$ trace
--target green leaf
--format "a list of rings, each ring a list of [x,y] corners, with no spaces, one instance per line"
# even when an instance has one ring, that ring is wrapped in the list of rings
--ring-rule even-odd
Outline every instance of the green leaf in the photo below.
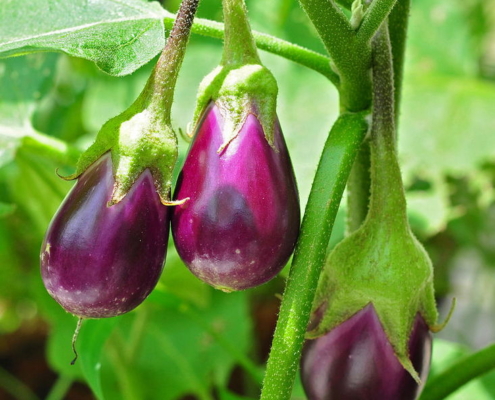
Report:
[[[9,204],[1,202],[0,203],[0,218],[7,216],[14,212],[15,208],[15,205],[13,204]]]
[[[243,397],[245,396],[240,396],[231,392],[226,389],[221,388],[219,391],[220,400],[254,400],[253,398]]]
[[[26,57],[14,58],[0,61],[0,167],[12,160],[18,148],[22,143],[23,137],[36,134],[31,125],[30,119],[39,101],[48,89],[53,77],[57,56],[53,55],[48,56],[39,54]]]
[[[80,349],[79,354],[82,372],[86,380],[90,386],[94,394],[101,400],[104,398],[103,394],[100,374],[101,364],[100,360],[103,347],[106,341],[112,332],[119,319],[120,318],[106,318],[104,319],[93,319],[83,321],[77,344]]]
[[[149,2],[138,0],[73,0],[69,1],[47,0],[35,0],[28,2],[21,2],[14,0],[3,0],[0,4],[0,13],[2,20],[0,27],[0,57],[4,57],[42,51],[61,51],[76,57],[81,57],[92,61],[105,72],[117,76],[129,74],[148,62],[164,47],[165,39],[163,19],[167,14],[157,2]]]
[[[230,349],[235,348],[237,352],[247,353],[250,345],[249,334],[251,329],[246,292],[240,292],[227,294],[208,288],[211,293],[206,307],[197,307],[159,289],[154,290],[162,295],[153,297],[171,297],[170,301],[151,302],[147,300],[136,312],[122,316],[116,334],[110,339],[108,356],[111,362],[102,364],[102,372],[104,376],[104,393],[108,399],[155,398],[159,392],[159,400],[174,400],[188,394],[193,395],[202,400],[212,400],[211,391],[214,385],[224,388],[236,360]],[[116,391],[111,382],[116,379],[120,390]],[[132,392],[133,396],[122,396],[122,392]],[[147,313],[146,320],[142,322],[143,313]],[[138,345],[133,338],[139,338]],[[141,330],[140,334],[132,333]]]

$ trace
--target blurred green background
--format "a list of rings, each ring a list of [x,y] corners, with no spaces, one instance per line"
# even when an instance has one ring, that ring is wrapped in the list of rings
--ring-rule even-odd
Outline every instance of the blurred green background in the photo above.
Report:
[[[93,399],[89,386],[104,399],[223,399],[257,398],[277,311],[286,273],[260,288],[230,295],[215,291],[192,276],[179,259],[171,244],[163,276],[156,290],[138,309],[124,316],[109,320],[85,322],[78,344],[82,357],[75,366],[68,365],[72,358],[70,342],[77,320],[60,308],[44,290],[39,273],[39,248],[49,221],[72,184],[56,177],[56,167],[62,174],[71,172],[74,164],[56,162],[33,152],[20,138],[33,130],[60,139],[82,150],[89,145],[103,123],[129,106],[139,93],[152,68],[153,61],[131,75],[117,78],[104,74],[90,62],[58,53],[45,53],[0,60],[0,399]],[[436,336],[432,374],[439,372],[455,359],[494,341],[495,333],[495,0],[412,0],[411,14],[399,132],[399,151],[407,193],[410,217],[414,231],[427,248],[435,266],[437,295],[442,315],[446,315],[453,297],[457,298],[457,308],[448,326]],[[323,143],[338,112],[338,94],[328,81],[317,73],[273,55],[261,51],[262,60],[279,81],[279,118],[291,153],[304,208]],[[319,51],[324,50],[296,0],[246,0],[253,28]],[[202,78],[218,64],[221,54],[221,41],[193,35],[180,75],[173,110],[174,126],[186,132],[193,113],[196,89]],[[476,400],[495,399],[495,374],[489,374],[450,396],[448,400]],[[202,0],[198,16],[221,21],[220,1]],[[345,207],[341,207],[331,245],[344,237]],[[300,384],[296,383],[293,399],[304,399]],[[166,9],[176,11],[179,1],[164,1]],[[180,140],[181,158],[187,150],[187,141]]]

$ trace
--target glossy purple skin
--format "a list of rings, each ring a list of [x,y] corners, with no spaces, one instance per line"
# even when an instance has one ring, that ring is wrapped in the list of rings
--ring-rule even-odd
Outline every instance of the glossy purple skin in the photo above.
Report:
[[[393,349],[384,332],[374,308],[370,304],[348,320],[320,338],[306,341],[301,360],[301,378],[308,400],[415,400],[422,389],[402,366],[394,354]],[[411,360],[422,381],[426,380],[430,364],[432,341],[429,330],[422,317],[418,314],[409,341],[409,352]]]
[[[296,182],[287,149],[278,124],[275,135],[276,152],[268,143],[258,120],[253,114],[249,115],[239,134],[221,154],[216,153],[223,142],[221,133],[222,117],[218,108],[210,105],[201,121],[178,181],[175,194],[176,199],[191,198],[185,204],[175,207],[172,218],[172,232],[178,253],[187,266],[196,276],[213,286],[227,291],[240,290],[257,286],[273,278],[284,266],[292,253],[299,233],[300,211]]]
[[[146,170],[138,179],[124,199],[111,207],[107,207],[114,185],[110,155],[105,155],[90,167],[78,180],[56,213],[47,231],[41,250],[41,272],[44,283],[51,296],[66,310],[80,317],[95,318],[111,317],[131,311],[144,300],[155,286],[161,273],[166,253],[168,237],[169,208],[162,205],[156,192],[150,172]]]

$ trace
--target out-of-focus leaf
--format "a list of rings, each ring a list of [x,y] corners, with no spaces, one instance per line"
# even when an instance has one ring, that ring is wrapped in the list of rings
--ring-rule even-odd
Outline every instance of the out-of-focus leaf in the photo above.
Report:
[[[404,111],[401,123],[403,127],[400,137],[401,154],[404,167],[408,173],[416,173],[429,178],[442,173],[455,174],[467,174],[477,169],[485,162],[495,157],[495,114],[492,109],[495,102],[495,83],[467,78],[454,78],[436,75],[415,75],[408,76],[410,82],[405,86]]]
[[[399,151],[406,184],[418,178],[428,182],[431,186],[428,190],[408,192],[409,206],[422,236],[431,236],[445,228],[449,220],[461,210],[454,210],[449,198],[450,194],[445,182],[446,176],[478,176],[482,165],[486,162],[495,159],[495,114],[492,109],[495,102],[495,83],[477,78],[478,69],[477,38],[470,27],[469,5],[464,2],[444,0],[437,1],[417,0],[412,6],[406,62],[406,68],[399,130]]]
[[[251,328],[247,305],[247,296],[245,292],[226,294],[207,288],[212,292],[207,307],[198,308],[185,302],[167,302],[176,306],[164,307],[157,303],[148,302],[138,312],[122,316],[117,332],[121,334],[111,338],[110,347],[123,349],[120,354],[109,352],[112,363],[103,365],[105,376],[117,373],[116,379],[122,391],[129,384],[128,377],[132,376],[132,388],[127,388],[140,398],[158,398],[162,400],[174,400],[188,394],[194,395],[201,399],[211,399],[211,390],[214,385],[225,386],[229,374],[235,363],[235,357],[229,351],[229,346],[233,346],[237,351],[246,353],[250,346],[249,334]],[[104,380],[104,393],[109,400],[122,398],[115,389],[108,385],[113,379],[109,378]],[[135,327],[143,325],[141,334],[133,334]],[[144,322],[139,320],[143,312],[148,314]],[[140,337],[139,346],[134,343],[133,337]],[[163,291],[162,296],[176,297]],[[116,341],[120,335],[121,340]],[[136,350],[127,351],[132,348]]]
[[[411,5],[412,10],[409,24],[408,47],[408,64],[421,74],[434,72],[447,75],[474,76],[477,70],[476,47],[473,45],[476,41],[471,34],[468,14],[464,2],[460,1],[442,0],[431,1],[427,0],[415,0]]]
[[[219,392],[220,400],[255,400],[255,399],[237,395],[225,389],[220,389]]]
[[[101,365],[101,353],[106,341],[111,334],[115,326],[118,322],[119,318],[115,318],[95,319],[85,320],[82,325],[78,340],[80,362],[82,371],[86,380],[90,386],[93,392],[100,400],[104,399],[102,388],[100,373]]]
[[[49,162],[27,154],[19,154],[16,159],[19,170],[17,179],[10,181],[10,190],[12,194],[12,201],[28,216],[31,230],[42,238],[50,221],[66,194],[73,184],[58,177],[55,172],[55,165]],[[41,239],[39,244],[41,247]]]
[[[167,14],[157,2],[148,2],[140,0],[73,0],[69,1],[47,0],[35,0],[28,2],[20,2],[13,0],[3,0],[0,4],[0,13],[2,17],[0,28],[0,57],[24,54],[37,51],[63,51],[70,55],[89,59],[105,72],[117,76],[131,73],[148,62],[164,47],[165,41],[163,18]]]
[[[174,247],[168,249],[168,252],[163,274],[160,279],[160,286],[164,292],[172,294],[183,300],[200,308],[207,307],[211,300],[211,288],[195,276],[189,271],[178,255]]]
[[[15,205],[6,203],[0,202],[0,218],[10,215],[15,209]]]
[[[17,149],[20,145],[23,137],[34,134],[30,119],[38,102],[48,89],[53,77],[57,55],[36,55],[0,60],[0,167],[12,160]]]

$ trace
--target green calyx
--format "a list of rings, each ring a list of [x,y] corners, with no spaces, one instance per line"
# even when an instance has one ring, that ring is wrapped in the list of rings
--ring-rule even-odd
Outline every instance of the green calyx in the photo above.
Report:
[[[111,152],[115,184],[108,206],[116,204],[124,198],[140,175],[147,169],[151,172],[157,192],[163,205],[178,205],[189,199],[171,201],[172,173],[178,157],[178,148],[177,139],[171,124],[171,110],[178,73],[183,60],[192,24],[199,0],[183,0],[176,18],[173,29],[152,73],[139,97],[126,111],[106,122],[99,132],[94,143],[80,156],[75,173],[65,179],[76,179],[94,162],[106,152]]]
[[[371,196],[368,214],[362,226],[336,246],[330,255],[320,280],[314,304],[318,307],[327,307],[317,327],[308,333],[309,338],[315,338],[324,334],[345,321],[369,304],[373,305],[382,325],[399,361],[415,380],[419,382],[419,377],[412,364],[408,354],[408,341],[412,330],[415,317],[419,313],[431,330],[438,331],[437,320],[438,316],[434,295],[432,264],[425,250],[410,230],[408,222],[405,197],[391,129],[377,131],[381,124],[379,115],[375,115],[370,142],[371,154]]]
[[[263,128],[265,137],[270,145],[274,148],[274,136],[276,120],[276,102],[278,91],[276,80],[268,69],[262,65],[258,55],[256,45],[251,32],[244,0],[222,0],[225,26],[225,39],[223,55],[221,65],[204,78],[200,86],[192,126],[195,128],[210,102],[214,102],[221,112],[223,119],[223,125],[222,130],[223,140],[218,152],[222,152],[238,134],[245,122],[249,113],[255,115]]]
[[[260,64],[247,64],[245,65],[223,65],[218,67],[205,77],[200,86],[198,94],[197,103],[192,126],[196,126],[209,103],[213,101],[219,109],[222,115],[224,123],[222,130],[223,142],[218,151],[220,152],[237,136],[249,114],[255,115],[263,128],[264,134],[269,144],[274,148],[274,136],[276,120],[276,102],[278,91],[278,87],[275,79],[269,70]]]
[[[149,169],[153,177],[156,189],[163,204],[170,205],[174,204],[170,199],[172,172],[177,160],[178,153],[176,136],[170,125],[163,119],[152,104],[145,106],[138,100],[127,110],[106,122],[99,132],[95,141],[80,157],[75,173],[65,179],[74,179],[80,176],[86,169],[106,152],[111,152],[115,183],[109,206],[120,202],[129,191],[134,183],[145,170]]]
[[[344,322],[360,310],[372,303],[397,357],[406,370],[418,381],[418,374],[414,369],[408,355],[408,340],[418,311],[429,327],[434,327],[438,317],[434,298],[432,265],[425,251],[411,233],[404,229],[395,229],[377,221],[369,220],[361,228],[349,236],[334,249],[329,258],[319,284],[315,301],[316,305],[327,304],[327,308],[317,328],[307,334],[309,338],[315,338],[324,334]]]

